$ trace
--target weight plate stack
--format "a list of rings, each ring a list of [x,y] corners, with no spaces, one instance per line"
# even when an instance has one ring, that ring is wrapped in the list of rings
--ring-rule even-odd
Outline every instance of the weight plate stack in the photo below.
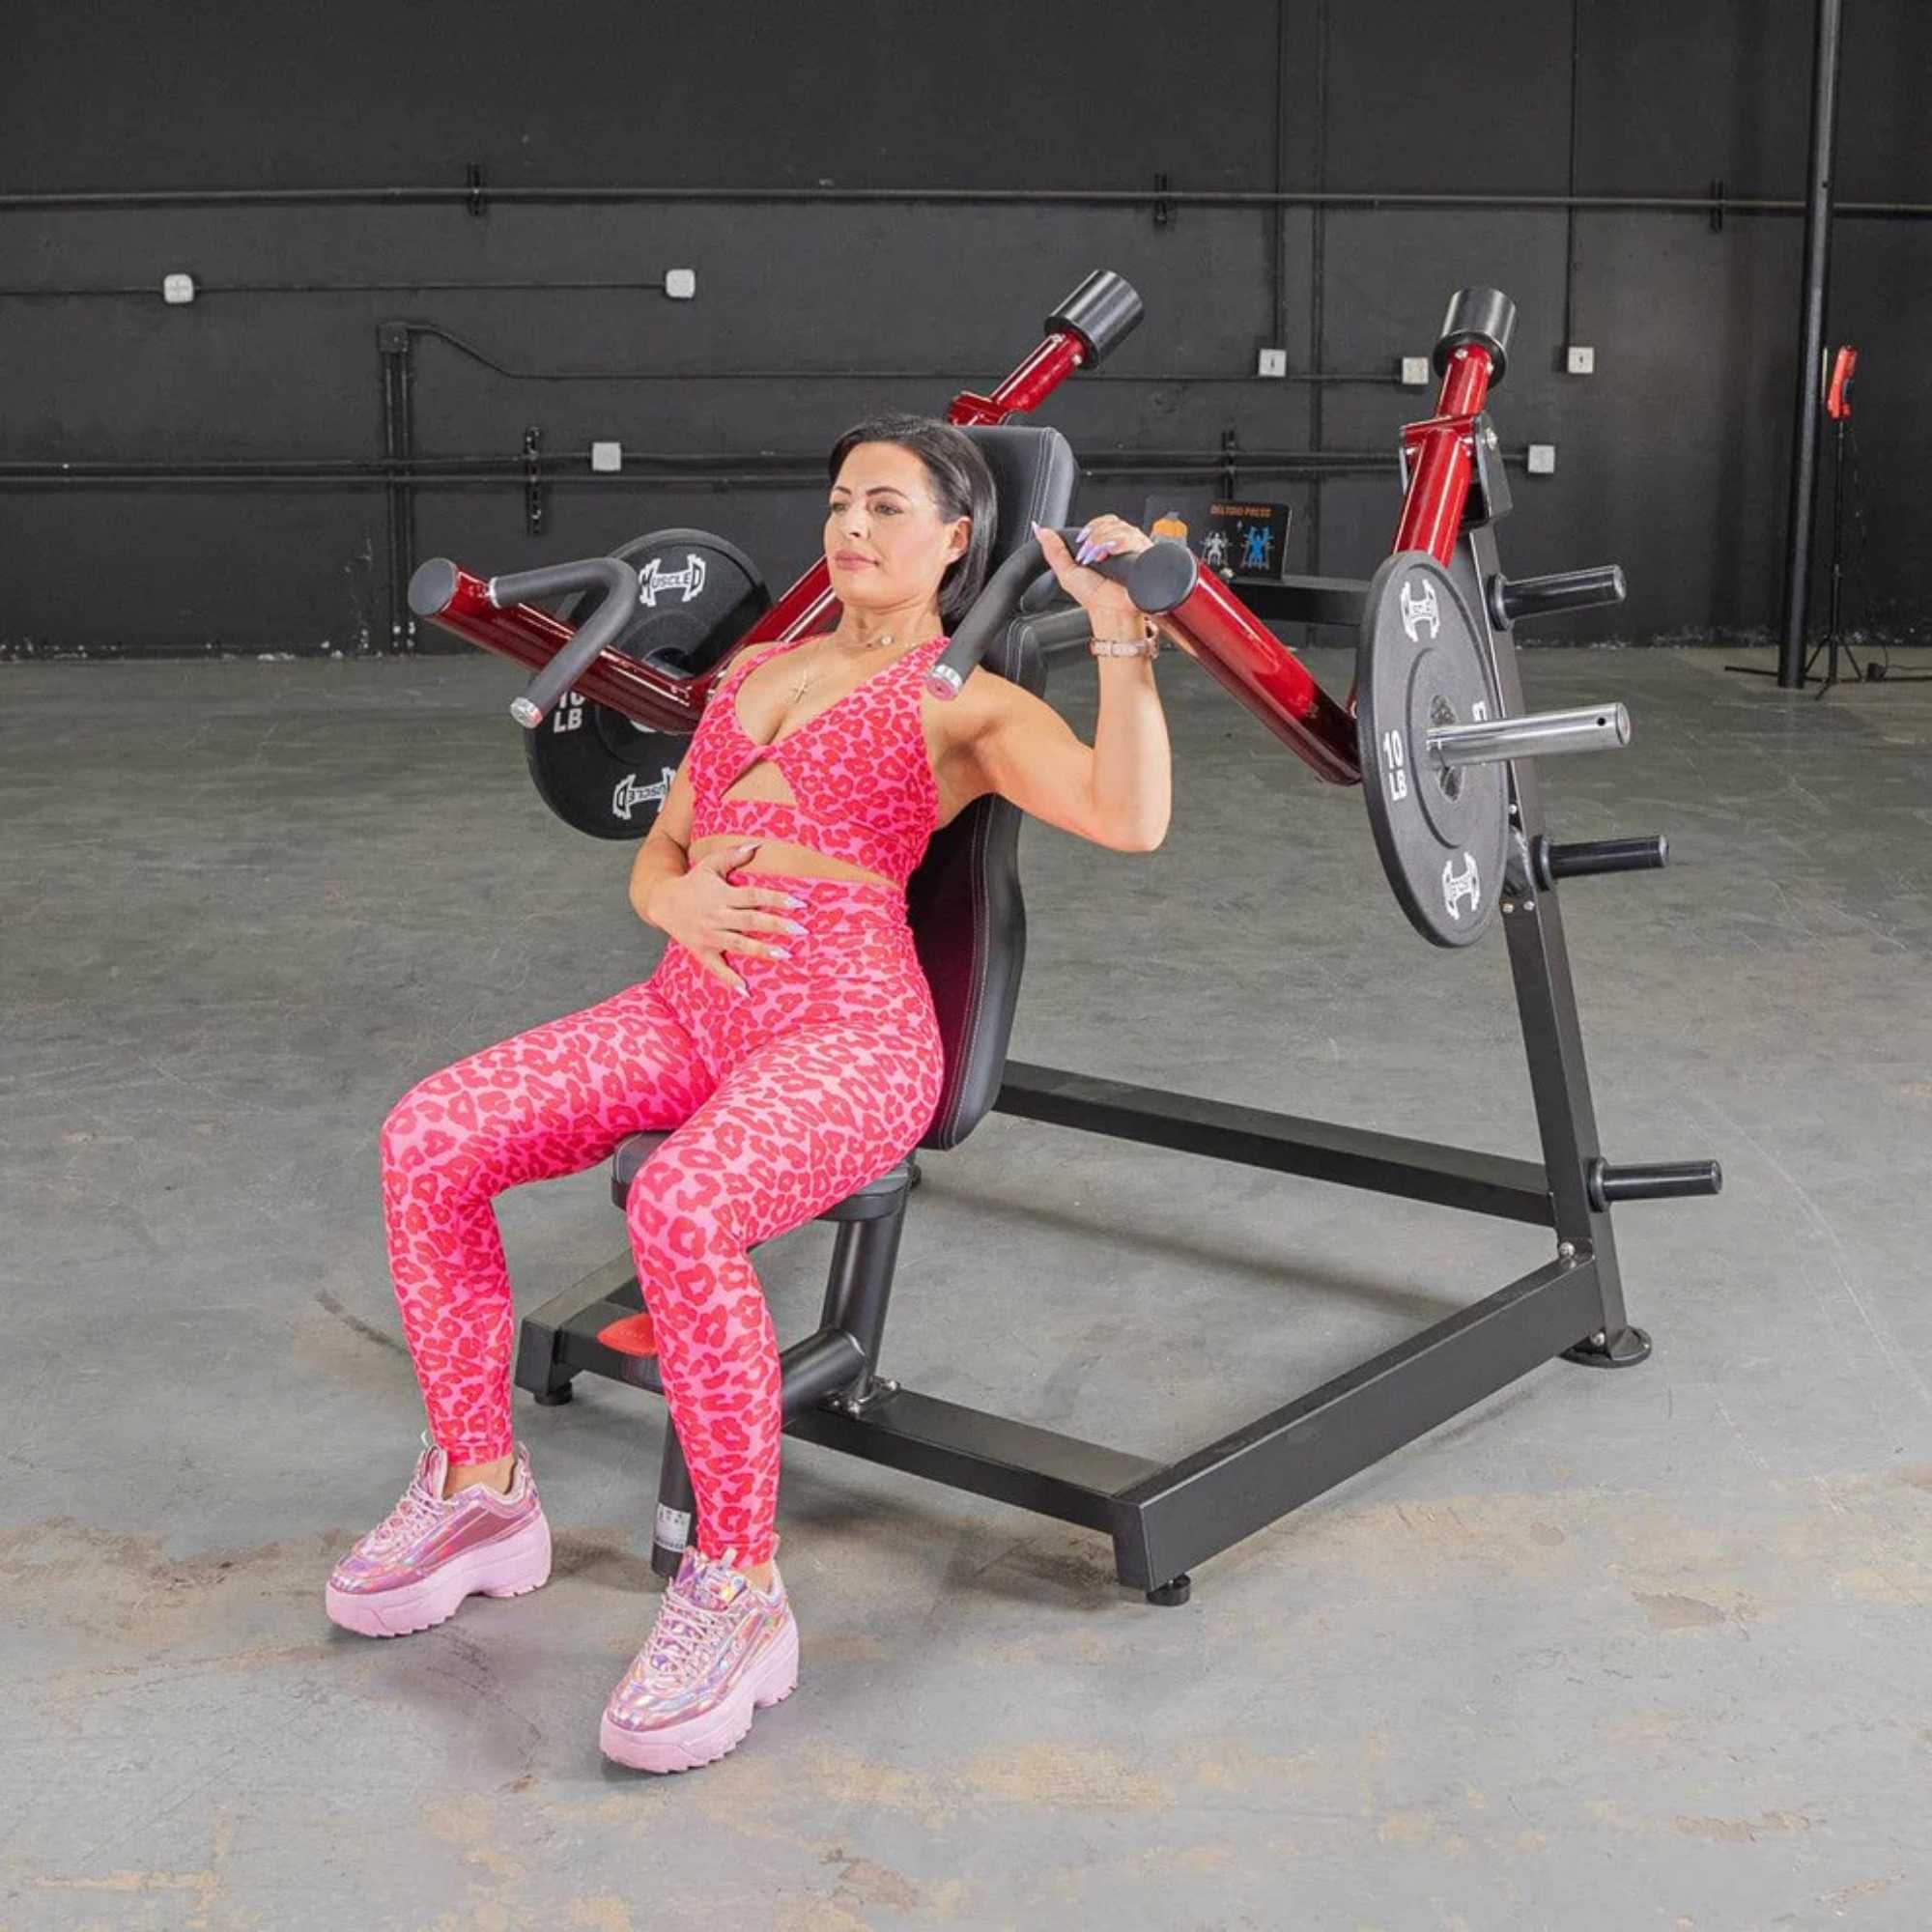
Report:
[[[1464,947],[1483,936],[1493,917],[1502,881],[1508,836],[1506,768],[1501,761],[1448,768],[1430,755],[1429,731],[1439,726],[1494,720],[1500,713],[1477,626],[1447,571],[1427,552],[1406,552],[1388,557],[1370,581],[1358,644],[1357,727],[1364,794],[1379,857],[1400,905],[1421,935],[1440,947]]]
[[[701,675],[720,662],[771,605],[768,591],[753,561],[735,545],[705,531],[672,528],[639,536],[611,554],[633,567],[638,582],[638,608],[611,648],[678,677]],[[532,780],[545,802],[568,824],[594,837],[634,841],[648,834],[690,742],[689,735],[656,731],[637,724],[616,711],[572,693],[525,739]],[[558,606],[558,616],[571,622],[584,600],[575,596]]]

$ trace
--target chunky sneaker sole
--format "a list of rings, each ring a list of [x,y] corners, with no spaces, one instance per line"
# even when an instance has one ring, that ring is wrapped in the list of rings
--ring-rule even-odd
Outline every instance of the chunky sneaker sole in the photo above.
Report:
[[[510,1484],[503,1492],[471,1485],[445,1498],[448,1458],[425,1432],[415,1471],[388,1518],[357,1541],[331,1571],[325,1588],[325,1611],[333,1624],[360,1634],[390,1637],[424,1630],[447,1620],[470,1594],[510,1597],[526,1594],[547,1582],[552,1566],[551,1537],[524,1444],[514,1446]]]
[[[417,1633],[447,1621],[470,1594],[508,1599],[532,1592],[548,1581],[552,1566],[552,1542],[548,1521],[540,1516],[500,1540],[465,1550],[417,1582],[385,1590],[360,1592],[343,1591],[331,1584],[326,1588],[326,1613],[336,1625],[365,1636],[394,1636]]]
[[[712,1708],[684,1721],[641,1731],[617,1723],[607,1711],[600,1728],[600,1747],[605,1757],[632,1769],[662,1774],[692,1770],[713,1762],[731,1751],[748,1735],[756,1710],[781,1703],[797,1686],[799,1659],[797,1624],[788,1617],[785,1629],[741,1683]]]

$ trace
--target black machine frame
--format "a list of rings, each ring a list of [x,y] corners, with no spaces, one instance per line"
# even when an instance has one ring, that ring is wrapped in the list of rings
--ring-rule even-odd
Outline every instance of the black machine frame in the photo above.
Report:
[[[1533,759],[1509,764],[1510,862],[1499,907],[1541,1147],[1541,1160],[1512,1158],[1009,1060],[993,1110],[1018,1118],[1548,1228],[1555,1250],[1548,1261],[1384,1351],[1173,1462],[1157,1462],[908,1389],[879,1375],[880,1345],[915,1161],[827,1214],[838,1224],[820,1326],[782,1354],[785,1430],[791,1436],[1107,1534],[1121,1582],[1166,1605],[1187,1601],[1191,1569],[1556,1357],[1597,1367],[1630,1367],[1649,1356],[1649,1337],[1629,1323],[1609,1210],[1617,1201],[1718,1192],[1716,1162],[1612,1168],[1602,1153],[1556,884],[1561,877],[1662,866],[1662,838],[1556,847],[1548,840]],[[599,1334],[643,1305],[627,1258],[599,1269],[534,1311],[523,1321],[515,1379],[542,1405],[568,1401],[573,1378],[586,1372],[661,1392],[655,1358],[608,1347]],[[1473,490],[1451,572],[1472,613],[1506,716],[1524,709],[1491,520],[1507,509],[1507,486]],[[1358,624],[1368,584],[1334,579],[1293,580],[1241,594],[1264,617],[1316,624]],[[670,1575],[691,1533],[694,1500],[674,1430],[667,1429],[654,1540],[653,1567]]]

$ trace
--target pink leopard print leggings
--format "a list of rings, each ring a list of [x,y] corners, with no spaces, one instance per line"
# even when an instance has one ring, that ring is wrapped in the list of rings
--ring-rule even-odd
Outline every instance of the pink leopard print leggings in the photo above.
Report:
[[[392,1109],[381,1136],[388,1259],[434,1439],[455,1463],[485,1463],[511,1453],[512,1295],[492,1199],[508,1186],[591,1168],[632,1131],[675,1129],[634,1179],[626,1217],[670,1411],[694,1482],[705,1555],[763,1563],[773,1549],[781,1420],[779,1362],[772,1323],[748,1250],[807,1221],[887,1170],[918,1145],[939,1097],[943,1055],[931,998],[895,887],[743,871],[733,881],[775,885],[804,900],[787,961],[730,956],[750,991],[742,996],[709,976],[673,941],[651,977],[608,1000],[477,1053],[418,1083]]]

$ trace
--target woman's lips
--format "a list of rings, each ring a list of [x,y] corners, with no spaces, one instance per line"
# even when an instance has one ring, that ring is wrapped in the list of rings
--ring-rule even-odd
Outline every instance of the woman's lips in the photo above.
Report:
[[[872,560],[850,553],[839,553],[835,554],[834,561],[846,567],[872,567]]]

